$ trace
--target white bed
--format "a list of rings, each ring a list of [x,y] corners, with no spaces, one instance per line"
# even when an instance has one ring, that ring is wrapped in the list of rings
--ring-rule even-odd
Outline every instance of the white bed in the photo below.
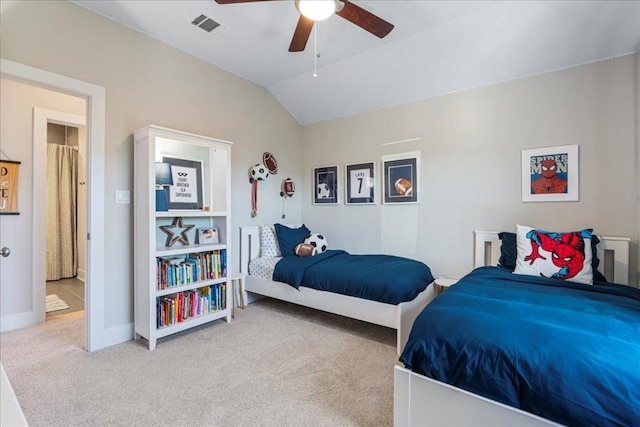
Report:
[[[516,426],[545,426],[558,424],[534,415],[415,373],[397,364],[394,369],[394,426],[401,426]],[[598,247],[598,256],[605,265],[601,270],[616,283],[628,284],[629,275],[629,238],[600,237],[601,241]],[[500,242],[497,232],[475,231],[475,267],[487,265],[496,265],[500,255]]]
[[[241,273],[246,274],[245,285],[245,291],[250,293],[246,299],[251,302],[251,293],[269,297],[332,313],[395,329],[397,330],[397,352],[400,353],[406,342],[413,322],[425,305],[435,297],[433,286],[429,286],[413,300],[395,305],[389,304],[303,287],[297,290],[286,284],[249,275],[249,263],[254,259],[260,256],[260,231],[259,226],[246,226],[241,228],[241,251],[240,255],[241,267]]]

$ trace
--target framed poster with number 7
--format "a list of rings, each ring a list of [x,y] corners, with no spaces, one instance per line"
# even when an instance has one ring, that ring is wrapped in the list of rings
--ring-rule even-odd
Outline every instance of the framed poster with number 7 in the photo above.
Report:
[[[375,204],[375,162],[366,162],[350,164],[346,164],[346,200],[346,204],[358,204],[362,205],[371,204]]]

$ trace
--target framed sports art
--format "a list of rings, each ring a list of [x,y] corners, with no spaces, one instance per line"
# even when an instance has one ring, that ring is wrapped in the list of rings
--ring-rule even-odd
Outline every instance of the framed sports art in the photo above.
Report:
[[[579,201],[579,158],[578,145],[559,146],[522,150],[521,165],[522,169],[522,202],[574,201]]]
[[[338,204],[338,165],[334,166],[313,167],[313,205],[333,205]]]
[[[384,193],[383,204],[394,204],[399,203],[410,204],[419,202],[418,196],[419,192],[418,181],[419,181],[420,151],[383,156],[382,158],[383,172],[383,189]]]
[[[346,192],[345,203],[348,205],[368,205],[375,204],[375,162],[369,162],[347,164],[345,167]]]

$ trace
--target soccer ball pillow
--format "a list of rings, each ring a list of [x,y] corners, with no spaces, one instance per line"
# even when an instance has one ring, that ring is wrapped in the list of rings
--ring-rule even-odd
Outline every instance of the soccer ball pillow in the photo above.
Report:
[[[318,254],[322,253],[326,251],[328,247],[327,241],[324,236],[318,233],[313,233],[304,240],[304,243],[308,244],[316,248]]]
[[[593,229],[563,233],[553,232],[517,225],[517,257],[514,273],[546,277],[585,284],[593,284],[592,253],[591,240],[593,236]]]

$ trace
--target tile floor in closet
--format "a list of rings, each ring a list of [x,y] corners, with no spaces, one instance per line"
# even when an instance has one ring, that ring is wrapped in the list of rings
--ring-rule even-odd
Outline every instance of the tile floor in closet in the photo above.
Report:
[[[61,315],[84,310],[84,282],[76,278],[70,278],[54,281],[46,281],[46,295],[56,294],[69,305],[69,309],[60,310],[48,313],[47,312],[47,317]]]

